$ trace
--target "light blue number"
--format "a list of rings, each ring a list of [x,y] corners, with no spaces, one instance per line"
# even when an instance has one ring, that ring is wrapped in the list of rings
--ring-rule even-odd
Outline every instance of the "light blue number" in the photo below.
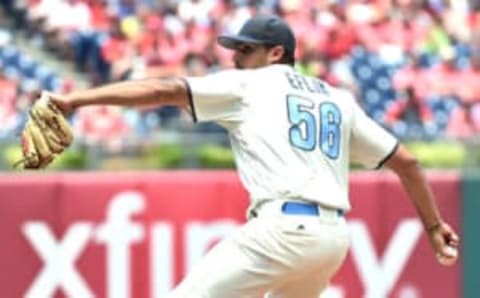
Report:
[[[313,109],[314,106],[312,102],[304,98],[294,96],[290,96],[287,98],[288,114],[289,120],[292,125],[289,131],[289,135],[292,145],[301,149],[309,151],[313,150],[315,147],[316,125],[316,120],[313,114],[309,110]]]
[[[320,104],[320,118],[321,122],[320,133],[320,145],[322,152],[332,159],[338,158],[340,149],[340,139],[341,131],[340,133],[341,114],[337,106],[332,103],[328,102]]]
[[[329,102],[320,104],[319,110],[319,122],[312,112],[314,106],[313,102],[305,98],[289,95],[287,99],[288,118],[291,124],[289,131],[289,138],[292,145],[303,150],[310,151],[314,149],[316,145],[317,126],[317,122],[320,123],[319,134],[319,144],[321,151],[331,159],[335,159],[339,157],[340,148],[341,130],[340,132],[341,116],[339,108],[333,103]]]

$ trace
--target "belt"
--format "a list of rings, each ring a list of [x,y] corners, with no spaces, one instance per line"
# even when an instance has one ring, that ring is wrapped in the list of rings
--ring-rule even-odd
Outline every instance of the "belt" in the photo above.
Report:
[[[314,203],[300,202],[286,202],[282,204],[281,209],[282,213],[292,215],[308,215],[317,216],[321,215],[322,209],[323,208],[318,205]],[[345,212],[341,209],[334,209],[339,217],[343,217]]]

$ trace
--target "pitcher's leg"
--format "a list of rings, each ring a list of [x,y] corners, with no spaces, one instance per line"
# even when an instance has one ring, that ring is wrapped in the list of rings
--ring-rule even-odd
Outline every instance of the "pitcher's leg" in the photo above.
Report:
[[[296,247],[301,249],[302,254],[297,257],[298,267],[294,268],[289,275],[290,278],[283,283],[278,285],[270,290],[267,296],[269,298],[319,298],[324,289],[327,287],[331,279],[338,270],[346,257],[349,245],[349,236],[347,226],[345,220],[341,219],[332,224],[326,223],[314,223],[304,222],[303,227],[300,231],[295,231],[288,225],[284,225],[284,231],[287,231],[289,236],[284,238],[284,244],[293,243],[292,248]]]
[[[305,273],[299,276],[295,276],[290,280],[270,290],[266,298],[295,298],[299,297],[306,298],[319,298],[321,293],[326,289],[331,279],[337,271],[343,261],[343,257],[339,257],[336,261],[325,264],[315,271]]]
[[[282,285],[282,286],[274,289],[269,292],[266,296],[266,298],[296,298],[300,297],[305,298],[319,298],[321,293],[325,290],[328,285],[329,281],[328,277],[322,276],[308,276],[301,279],[291,281]]]
[[[263,297],[263,295],[271,286],[277,275],[275,270],[278,267],[270,257],[267,251],[259,250],[254,243],[256,241],[249,239],[245,240],[244,233],[262,233],[262,227],[248,227],[248,223],[231,236],[223,240],[214,247],[194,268],[171,294],[168,298],[254,298]]]

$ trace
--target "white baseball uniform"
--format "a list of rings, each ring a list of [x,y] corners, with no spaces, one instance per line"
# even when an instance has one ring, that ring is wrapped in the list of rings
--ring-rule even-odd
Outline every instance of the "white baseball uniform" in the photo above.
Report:
[[[261,297],[266,294],[270,297],[318,297],[343,261],[349,245],[349,237],[345,219],[342,214],[350,209],[348,194],[348,173],[350,161],[354,161],[371,168],[379,167],[395,150],[398,143],[396,139],[365,115],[349,92],[337,89],[316,78],[303,76],[288,65],[278,64],[257,69],[221,71],[204,77],[190,77],[186,79],[190,94],[192,114],[196,121],[216,121],[229,131],[232,147],[240,177],[251,198],[248,214],[249,221],[235,233],[214,247],[198,265],[172,293],[172,297]],[[283,210],[284,202],[309,202],[318,205],[319,214],[289,214]]]

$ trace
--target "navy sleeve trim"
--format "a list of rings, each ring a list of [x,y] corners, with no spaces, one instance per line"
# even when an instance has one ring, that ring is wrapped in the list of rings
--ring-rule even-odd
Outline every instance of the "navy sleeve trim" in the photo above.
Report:
[[[189,99],[189,101],[192,117],[194,122],[196,122],[198,121],[194,105],[192,93],[191,88],[188,82],[185,78],[181,78],[181,79],[185,84],[187,90],[187,94]]]
[[[384,164],[387,161],[391,158],[398,148],[400,144],[398,141],[397,142],[392,150],[385,158],[381,160],[375,169],[380,169]]]

